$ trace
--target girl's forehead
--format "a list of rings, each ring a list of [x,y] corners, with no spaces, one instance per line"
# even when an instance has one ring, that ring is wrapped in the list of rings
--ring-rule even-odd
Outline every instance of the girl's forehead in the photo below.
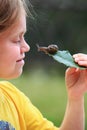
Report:
[[[25,34],[26,30],[26,16],[22,14],[17,21],[6,30],[0,34],[1,35],[5,34],[10,35],[11,33],[11,35],[16,33],[20,33],[24,32]]]
[[[11,28],[8,28],[13,31],[13,32],[21,30],[19,31],[26,31],[26,17],[20,17],[20,19],[15,23],[14,24]]]

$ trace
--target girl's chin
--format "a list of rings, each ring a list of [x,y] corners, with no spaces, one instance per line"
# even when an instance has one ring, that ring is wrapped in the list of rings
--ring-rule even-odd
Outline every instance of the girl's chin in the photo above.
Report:
[[[15,79],[21,76],[23,71],[23,69],[22,69],[17,73],[13,74],[6,77],[3,78],[5,79],[9,79],[7,80]]]

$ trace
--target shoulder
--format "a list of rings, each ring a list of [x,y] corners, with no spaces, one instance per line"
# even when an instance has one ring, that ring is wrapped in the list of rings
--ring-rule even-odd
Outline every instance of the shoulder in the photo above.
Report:
[[[19,92],[19,90],[11,83],[7,81],[0,81],[0,89],[1,89],[5,91],[12,92]]]
[[[16,104],[16,106],[24,106],[24,103],[27,102],[27,99],[30,103],[30,99],[29,101],[28,97],[26,97],[26,95],[17,88],[11,83],[7,81],[0,81],[0,90],[3,94],[4,96],[10,99],[10,100]],[[21,108],[22,110],[22,107]]]
[[[20,101],[21,99],[21,101],[25,99],[23,98],[26,98],[25,94],[22,92],[17,88],[16,87],[16,86],[11,83],[7,81],[0,81],[0,90],[5,94],[12,98],[14,100]]]

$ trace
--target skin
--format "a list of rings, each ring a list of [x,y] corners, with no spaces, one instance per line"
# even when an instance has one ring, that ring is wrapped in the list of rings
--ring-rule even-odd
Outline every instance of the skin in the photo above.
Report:
[[[84,111],[84,93],[86,93],[87,91],[87,69],[82,70],[74,68],[68,68],[65,75],[66,87],[67,87],[68,99],[67,108],[65,113],[64,120],[61,126],[60,130],[84,130],[85,128],[85,123],[84,118],[85,120]],[[78,53],[79,54],[74,54],[73,57],[76,63],[80,64],[79,65],[87,67],[87,56],[86,54]],[[68,123],[70,123],[70,125],[65,125]]]
[[[73,57],[75,59],[75,63],[76,62],[80,65],[82,65],[86,67],[87,67],[87,54],[77,53],[79,54],[74,54]]]
[[[26,42],[24,38],[24,35],[26,31],[26,19],[25,14],[23,11],[21,16],[20,14],[20,16],[16,23],[15,23],[8,29],[4,32],[0,34],[0,77],[3,78],[9,79],[16,78],[21,75],[21,72],[22,74],[24,64],[25,52],[28,52],[30,49],[29,45]]]
[[[87,69],[82,70],[74,68],[70,68],[68,69],[67,69],[65,77],[66,84],[67,88],[68,96],[68,100],[66,112],[64,118],[64,120],[60,128],[60,130],[84,130],[84,124],[85,126],[84,119],[84,93],[87,92]],[[69,124],[71,125],[66,125]]]

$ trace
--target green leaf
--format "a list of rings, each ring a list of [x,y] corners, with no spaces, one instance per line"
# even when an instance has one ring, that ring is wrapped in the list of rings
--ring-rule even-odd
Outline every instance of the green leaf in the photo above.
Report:
[[[53,55],[51,55],[55,60],[59,62],[64,64],[65,65],[69,67],[73,67],[76,68],[85,69],[87,67],[80,66],[76,63],[75,63],[73,58],[71,54],[70,55],[69,51],[65,50],[61,51],[56,51],[58,52]]]

